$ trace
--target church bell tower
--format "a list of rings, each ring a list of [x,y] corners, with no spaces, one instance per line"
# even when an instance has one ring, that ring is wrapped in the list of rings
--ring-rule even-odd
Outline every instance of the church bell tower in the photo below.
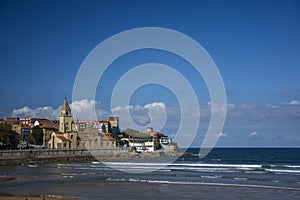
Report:
[[[70,108],[67,100],[66,97],[65,97],[63,105],[60,111],[59,124],[59,132],[65,133],[67,132],[71,132],[72,130],[72,119],[71,110]]]

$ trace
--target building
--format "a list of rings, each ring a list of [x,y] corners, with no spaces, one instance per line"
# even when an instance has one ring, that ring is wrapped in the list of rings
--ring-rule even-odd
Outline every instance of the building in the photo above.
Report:
[[[48,148],[57,149],[75,149],[80,145],[79,143],[80,141],[78,137],[78,132],[72,130],[72,117],[71,110],[68,103],[67,99],[65,98],[63,105],[60,111],[59,124],[58,132],[52,132],[50,139],[48,142]]]
[[[148,134],[151,139],[151,140],[154,144],[154,146],[155,150],[159,148],[160,147],[159,143],[160,144],[168,145],[170,143],[170,139],[169,141],[168,136],[166,136],[162,133],[153,131],[153,128],[151,127],[147,127],[146,129],[146,133]]]
[[[112,136],[115,138],[117,138],[118,137],[120,132],[119,125],[119,117],[114,116],[110,116],[112,117],[109,117],[110,128]]]
[[[91,149],[107,149],[116,148],[116,139],[110,136],[112,135],[109,134],[99,133],[97,129],[93,128],[86,128],[84,132],[80,133],[79,132],[80,143],[80,147],[78,148]]]
[[[20,119],[15,117],[8,117],[10,118],[6,118],[5,123],[7,123],[11,125],[16,124],[20,124]]]
[[[155,147],[155,143],[152,141],[148,141],[144,143],[145,151],[148,152],[152,152],[156,150]]]
[[[137,152],[144,152],[145,150],[145,142],[129,142],[129,147],[133,150]]]
[[[23,142],[27,142],[27,139],[30,133],[31,128],[29,127],[31,126],[25,125],[21,125],[21,139]]]
[[[47,144],[48,148],[57,149],[86,149],[109,148],[116,148],[116,139],[112,137],[111,138],[110,123],[108,120],[92,120],[72,121],[72,114],[66,97],[60,112],[58,131],[54,131],[49,135],[44,132],[44,140]],[[40,127],[47,130],[44,131],[50,130],[55,128],[55,126],[49,126],[49,123],[47,127]]]
[[[21,131],[22,127],[21,124],[13,124],[11,129],[21,135]]]
[[[42,119],[38,119],[34,122],[33,126],[39,126],[40,130],[41,128],[43,132],[43,146],[47,146],[47,143],[50,141],[51,135],[53,132],[57,132],[59,129],[59,121],[55,120]]]
[[[20,118],[20,121],[21,125],[22,125],[31,126],[29,127],[33,126],[33,125],[37,119],[35,118]]]
[[[71,132],[72,130],[72,119],[71,110],[68,103],[67,99],[65,98],[63,105],[60,111],[59,124],[59,132],[64,133]]]
[[[85,132],[85,129],[89,128],[93,128],[98,130],[99,133],[110,133],[111,131],[111,126],[109,121],[107,120],[81,120],[76,122],[77,124],[77,129],[79,133],[81,133]]]

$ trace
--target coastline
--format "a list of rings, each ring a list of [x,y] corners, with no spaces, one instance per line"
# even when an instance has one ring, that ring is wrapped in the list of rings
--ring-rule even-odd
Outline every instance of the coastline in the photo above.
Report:
[[[163,151],[163,150],[151,152],[146,152],[138,153],[120,149],[100,149],[84,150],[72,149],[70,150],[44,150],[22,151],[17,150],[15,151],[10,151],[0,152],[0,166],[11,165],[25,164],[52,163],[71,163],[78,162],[109,161],[115,161],[138,160],[142,160],[162,158],[181,156],[182,154],[176,151]],[[8,155],[4,155],[5,152]]]
[[[111,167],[105,163],[97,162],[59,163],[49,163],[34,165],[23,165],[1,166],[2,178],[0,175],[0,199],[40,200],[45,199],[118,199],[140,199],[142,194],[143,199],[153,199],[153,191],[155,191],[155,199],[216,199],[228,196],[233,199],[255,199],[258,195],[262,199],[280,200],[285,199],[298,199],[300,194],[299,185],[299,149],[279,149],[275,151],[271,149],[238,149],[214,149],[204,162],[196,159],[197,148],[192,155],[184,155],[184,159],[179,159],[174,163],[162,168],[166,160],[172,158],[158,151],[154,153],[145,152],[139,155],[133,152],[125,153],[115,153],[124,158],[126,153],[132,155],[137,161],[121,163],[120,158]],[[153,157],[158,155],[162,157],[152,159],[150,164],[146,157]],[[163,163],[154,163],[160,159]],[[278,157],[274,160],[274,153]]]

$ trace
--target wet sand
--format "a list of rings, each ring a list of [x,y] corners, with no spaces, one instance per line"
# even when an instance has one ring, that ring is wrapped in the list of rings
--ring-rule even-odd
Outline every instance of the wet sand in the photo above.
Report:
[[[61,199],[65,199],[67,198],[59,197],[61,198],[51,197],[34,197],[18,196],[0,196],[0,199],[3,200],[54,200]]]

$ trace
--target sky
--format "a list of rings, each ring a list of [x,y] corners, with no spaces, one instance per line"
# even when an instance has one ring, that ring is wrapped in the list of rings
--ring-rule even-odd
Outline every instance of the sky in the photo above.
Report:
[[[154,130],[161,131],[173,138],[182,118],[179,113],[186,112],[200,117],[199,129],[195,136],[193,146],[198,147],[202,143],[211,115],[211,98],[206,84],[190,63],[172,53],[155,49],[146,49],[134,51],[121,56],[112,62],[99,81],[96,90],[95,99],[72,99],[73,86],[80,68],[87,57],[97,45],[111,37],[126,30],[144,27],[159,27],[174,30],[186,35],[200,44],[212,58],[220,73],[225,86],[227,103],[221,106],[220,110],[228,109],[223,130],[219,132],[217,146],[222,147],[300,147],[300,58],[300,1],[293,0],[235,1],[230,0],[194,1],[145,1],[92,1],[64,0],[26,1],[0,0],[0,64],[1,68],[0,79],[1,96],[0,101],[0,118],[13,117],[41,117],[57,119],[60,107],[66,95],[71,105],[73,113],[77,113],[74,118],[91,119],[92,108],[96,107],[97,118],[105,119],[114,111],[120,118],[121,129],[127,129],[130,123],[124,112],[129,109],[134,122],[141,126],[148,126],[150,121],[158,123]],[[181,102],[177,97],[184,94],[185,88],[180,81],[174,81],[174,86],[183,93],[177,94],[168,87],[157,84],[149,84],[139,87],[130,97],[129,105],[112,105],[111,100],[114,88],[120,79],[132,69],[145,63],[158,63],[172,67],[189,81],[198,100],[199,109],[184,104],[180,111]],[[194,123],[193,118],[186,118],[190,121],[184,124],[184,128],[187,132]],[[137,72],[141,80],[146,79],[148,74]],[[170,76],[157,72],[157,77],[163,79]],[[121,47],[113,46],[107,52],[114,51]],[[122,90],[118,96],[127,95],[127,90]],[[148,115],[151,108],[153,112],[151,118]],[[127,80],[127,87],[132,81]],[[165,121],[164,127],[160,122]]]

